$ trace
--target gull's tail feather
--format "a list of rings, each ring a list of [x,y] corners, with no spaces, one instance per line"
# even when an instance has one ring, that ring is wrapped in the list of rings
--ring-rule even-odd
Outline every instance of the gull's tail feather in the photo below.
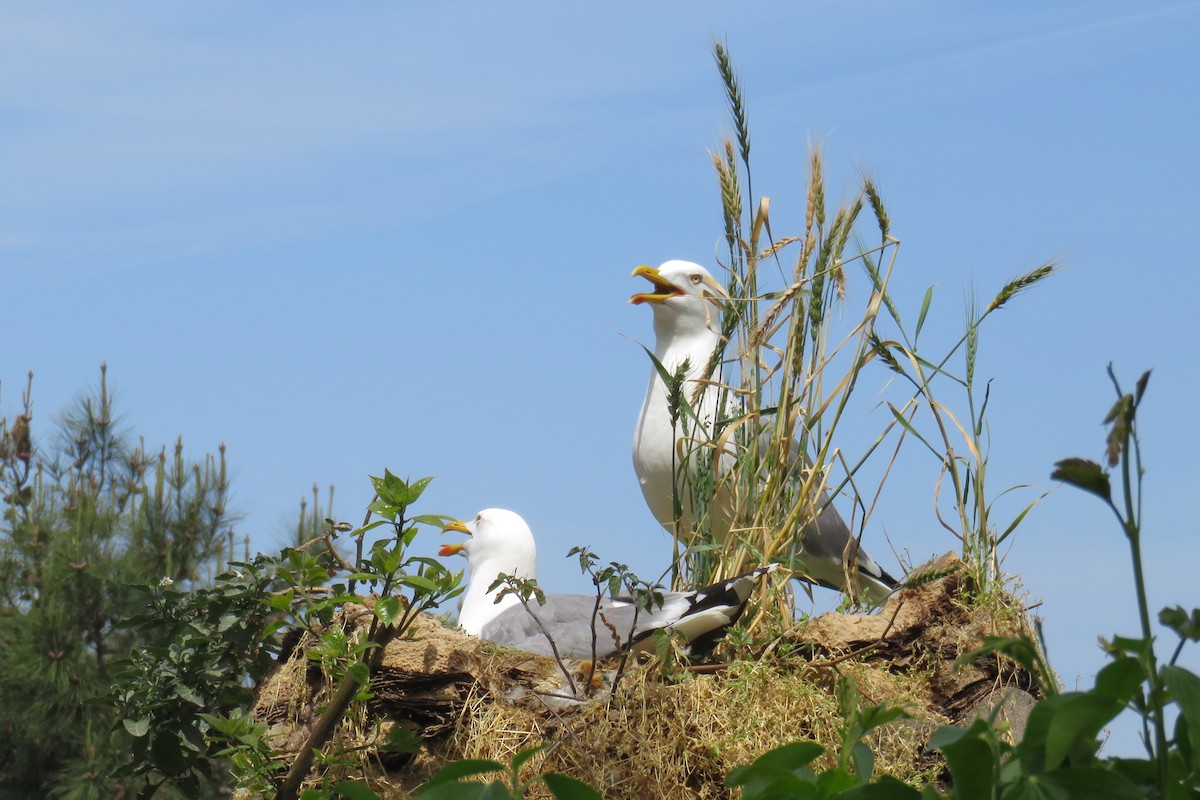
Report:
[[[778,569],[781,565],[772,563],[717,583],[684,594],[688,606],[679,618],[666,627],[683,635],[689,644],[689,651],[702,652],[711,648],[724,634],[727,628],[736,623],[743,613],[755,587],[764,576]],[[642,636],[646,636],[654,631],[648,630]]]
[[[843,559],[852,538],[852,534],[842,517],[832,505],[827,505],[817,518],[803,529],[791,553],[779,561],[795,571],[798,578],[835,590],[848,593],[845,565]],[[862,548],[858,546],[856,563],[859,592],[873,605],[879,605],[899,586],[899,582],[885,570]]]

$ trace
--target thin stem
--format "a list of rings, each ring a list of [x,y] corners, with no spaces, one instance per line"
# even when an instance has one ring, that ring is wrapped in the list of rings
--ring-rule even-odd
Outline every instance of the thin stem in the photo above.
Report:
[[[1150,686],[1150,695],[1148,699],[1148,712],[1154,724],[1154,758],[1157,770],[1159,789],[1165,796],[1168,784],[1168,756],[1163,703],[1164,693],[1158,668],[1150,619],[1140,544],[1140,517],[1141,471],[1135,424],[1137,401],[1130,396],[1128,407],[1121,412],[1125,425],[1121,446],[1121,477],[1125,512],[1123,517],[1113,504],[1108,502],[1122,523],[1129,540],[1140,620],[1144,642],[1143,659]],[[1138,473],[1136,495],[1133,488],[1133,472],[1135,459]],[[1116,378],[1110,365],[1109,373],[1116,386]],[[1118,397],[1124,396],[1118,386]]]

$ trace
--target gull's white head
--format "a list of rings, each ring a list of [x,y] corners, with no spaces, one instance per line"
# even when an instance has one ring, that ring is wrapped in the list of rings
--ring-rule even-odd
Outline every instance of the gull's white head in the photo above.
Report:
[[[729,298],[724,288],[704,267],[688,261],[672,260],[657,267],[639,266],[633,270],[632,277],[644,277],[653,285],[653,291],[635,294],[629,299],[632,304],[649,303],[654,311],[656,330],[663,326],[674,329],[684,329],[700,325],[712,331],[719,327],[720,309]]]
[[[480,511],[472,520],[449,522],[442,531],[455,531],[467,534],[470,538],[463,542],[443,546],[439,552],[441,556],[460,554],[466,557],[473,573],[485,562],[496,560],[500,563],[508,563],[510,568],[506,570],[509,574],[520,573],[524,577],[531,577],[535,571],[536,559],[536,546],[529,526],[521,516],[512,511],[498,508],[491,508]]]
[[[469,538],[461,543],[444,545],[439,551],[440,556],[462,555],[467,558],[471,577],[463,598],[459,618],[459,625],[470,634],[478,636],[485,625],[507,608],[520,602],[511,593],[496,601],[500,588],[493,592],[488,589],[501,573],[525,579],[536,579],[536,546],[530,528],[520,515],[506,509],[490,508],[481,511],[470,521],[451,521],[442,530],[466,533]]]

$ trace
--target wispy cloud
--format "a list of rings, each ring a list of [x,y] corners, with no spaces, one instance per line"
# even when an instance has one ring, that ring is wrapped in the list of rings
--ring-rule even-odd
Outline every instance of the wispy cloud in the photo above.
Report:
[[[425,8],[292,11],[266,6],[250,11],[233,5],[120,7],[8,11],[0,32],[0,140],[0,171],[7,187],[0,194],[0,248],[38,261],[66,255],[62,248],[98,252],[141,244],[154,253],[165,238],[207,231],[209,240],[274,219],[281,236],[306,231],[314,204],[331,210],[362,192],[363,176],[404,187],[372,186],[395,204],[413,196],[423,204],[464,202],[497,189],[482,184],[489,176],[510,186],[543,179],[547,172],[587,168],[596,137],[626,121],[603,120],[595,105],[621,91],[627,97],[672,74],[670,66],[646,67],[671,55],[648,47],[619,58],[604,51],[599,32],[618,23],[616,15],[529,48],[530,36],[508,37],[497,32],[514,24],[508,10],[477,2],[469,11]],[[296,196],[319,197],[319,202],[296,202]]]

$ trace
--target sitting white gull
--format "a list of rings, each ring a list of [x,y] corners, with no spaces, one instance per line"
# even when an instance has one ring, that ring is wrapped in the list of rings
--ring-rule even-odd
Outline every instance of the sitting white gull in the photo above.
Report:
[[[652,292],[633,294],[630,303],[649,304],[654,313],[655,358],[672,376],[687,359],[684,392],[689,403],[721,338],[719,331],[723,304],[730,298],[724,288],[701,265],[679,260],[666,262],[658,268],[639,266],[632,274],[648,279],[653,286]],[[693,406],[700,428],[692,421],[691,443],[684,441],[671,419],[667,388],[656,365],[652,365],[648,387],[636,426],[633,444],[633,464],[645,498],[654,516],[672,535],[676,535],[674,510],[675,472],[682,458],[697,443],[710,443],[719,390],[715,383],[707,385]],[[803,528],[794,557],[782,560],[808,581],[841,591],[847,590],[843,557],[851,538],[850,530],[826,495],[815,503],[820,510],[816,519]],[[872,602],[878,603],[894,589],[897,582],[862,549],[858,548],[856,565],[861,589]],[[721,514],[723,503],[717,502],[712,527],[715,538],[726,542],[731,525],[728,510]],[[682,497],[681,540],[691,533],[690,502]],[[806,469],[810,464],[796,443],[792,443],[792,466]],[[734,455],[727,450],[722,462],[731,463]]]
[[[771,565],[696,591],[662,593],[662,606],[653,605],[650,611],[637,607],[631,597],[602,598],[597,612],[595,595],[546,595],[544,605],[530,597],[528,610],[512,592],[497,599],[503,587],[488,590],[501,573],[525,579],[536,579],[536,546],[530,528],[521,516],[506,509],[490,508],[479,512],[472,521],[452,521],[442,530],[466,533],[470,538],[461,543],[444,545],[439,556],[464,555],[468,560],[471,577],[460,609],[459,624],[465,632],[494,643],[546,655],[554,655],[546,636],[552,637],[561,658],[601,659],[643,642],[658,628],[682,634],[694,650],[709,647],[741,615],[757,581],[778,565]]]

